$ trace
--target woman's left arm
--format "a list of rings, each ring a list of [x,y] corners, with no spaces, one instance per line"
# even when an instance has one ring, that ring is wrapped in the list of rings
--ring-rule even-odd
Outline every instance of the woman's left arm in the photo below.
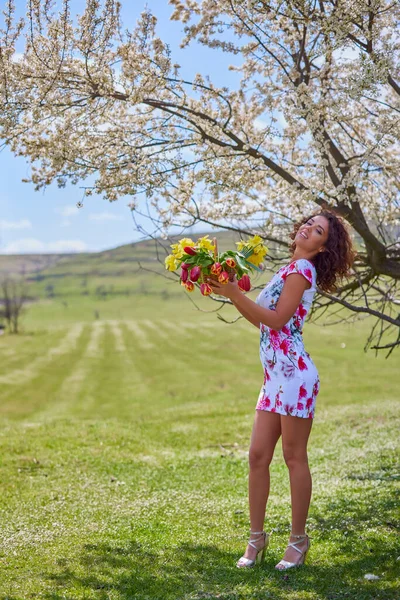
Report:
[[[239,288],[236,281],[225,284],[220,284],[213,281],[208,281],[216,294],[222,295],[230,299],[234,304],[238,310],[242,309],[251,316],[253,320],[264,324],[270,328],[276,330],[280,330],[290,319],[295,314],[305,290],[310,285],[304,276],[298,273],[292,273],[287,275],[284,285],[275,309],[273,310],[264,308],[260,306],[244,294]]]

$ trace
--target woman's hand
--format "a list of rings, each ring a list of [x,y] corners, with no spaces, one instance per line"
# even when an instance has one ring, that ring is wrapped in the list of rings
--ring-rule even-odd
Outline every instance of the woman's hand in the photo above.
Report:
[[[212,287],[214,293],[225,297],[232,300],[239,294],[241,294],[240,288],[239,288],[236,276],[233,282],[229,281],[224,284],[222,284],[210,278],[206,278],[206,282]]]

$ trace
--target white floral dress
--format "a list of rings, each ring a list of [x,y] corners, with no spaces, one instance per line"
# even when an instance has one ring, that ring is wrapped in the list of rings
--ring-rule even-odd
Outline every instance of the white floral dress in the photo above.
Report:
[[[311,287],[305,291],[296,312],[281,330],[275,331],[260,322],[260,357],[264,372],[264,381],[259,394],[256,410],[261,410],[305,418],[314,418],[315,405],[320,383],[317,369],[304,347],[302,332],[303,323],[312,303],[316,289],[316,272],[314,264],[305,259],[300,259],[280,268],[256,299],[256,303],[265,308],[274,310],[281,293],[288,273],[300,273],[311,283]]]

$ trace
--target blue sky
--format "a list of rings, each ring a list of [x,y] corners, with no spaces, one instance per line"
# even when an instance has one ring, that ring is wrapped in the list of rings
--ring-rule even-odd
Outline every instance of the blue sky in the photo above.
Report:
[[[0,253],[7,254],[83,251],[97,251],[140,240],[144,236],[136,231],[128,204],[129,198],[110,203],[99,197],[93,196],[85,199],[84,208],[78,209],[75,204],[82,199],[82,190],[77,186],[69,185],[61,190],[53,183],[43,191],[35,192],[32,184],[22,182],[23,178],[29,177],[30,169],[29,163],[23,157],[14,157],[7,148],[0,155],[0,169],[2,185],[0,191]],[[122,0],[122,15],[124,27],[131,29],[146,4],[158,18],[157,34],[170,45],[173,59],[181,65],[182,76],[189,79],[194,75],[193,66],[204,75],[209,74],[218,85],[234,85],[239,76],[227,70],[231,63],[239,64],[237,57],[197,45],[181,50],[178,45],[183,36],[181,23],[169,20],[172,9],[167,0]],[[73,7],[76,14],[84,7],[84,0],[74,0]],[[149,222],[138,218],[138,222],[149,232]],[[203,225],[193,231],[204,231],[208,228]]]

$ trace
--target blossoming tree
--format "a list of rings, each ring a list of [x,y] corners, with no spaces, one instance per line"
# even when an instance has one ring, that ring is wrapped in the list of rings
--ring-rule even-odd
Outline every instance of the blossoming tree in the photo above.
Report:
[[[156,212],[160,227],[166,230],[172,224],[191,225],[199,221],[216,225],[227,222],[244,233],[259,233],[277,247],[287,248],[287,232],[293,221],[318,206],[333,208],[348,221],[361,243],[353,278],[334,294],[321,293],[317,304],[322,310],[333,303],[354,315],[372,315],[375,319],[367,345],[391,350],[400,344],[399,298],[395,296],[400,276],[399,211],[400,168],[399,151],[400,111],[399,2],[385,0],[171,0],[171,18],[186,23],[182,48],[194,41],[233,55],[239,65],[230,67],[242,75],[237,90],[219,86],[205,74],[193,73],[191,80],[183,79],[167,45],[156,34],[156,16],[145,10],[133,31],[122,29],[119,3],[114,0],[82,0],[82,12],[76,20],[71,14],[70,0],[28,0],[26,20],[17,19],[13,0],[6,1],[0,40],[0,136],[15,154],[28,157],[32,163],[31,181],[38,189],[56,180],[59,186],[90,180],[84,191],[88,196],[94,192],[111,201],[130,195],[134,211],[147,202]],[[237,226],[257,215],[257,231]],[[25,39],[24,51],[17,53],[16,48]]]

